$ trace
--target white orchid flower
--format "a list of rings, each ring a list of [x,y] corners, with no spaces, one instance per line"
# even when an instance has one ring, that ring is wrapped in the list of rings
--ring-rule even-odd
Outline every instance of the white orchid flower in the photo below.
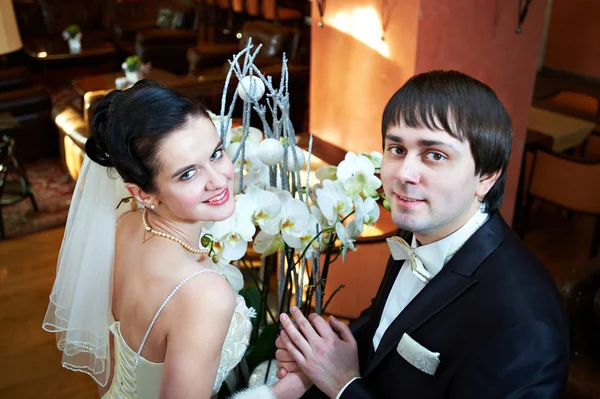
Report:
[[[269,188],[269,170],[266,165],[262,165],[259,169],[249,169],[245,171],[245,175],[243,177],[243,183],[242,192],[247,192],[250,187],[257,187],[263,189]],[[234,177],[234,191],[237,195],[239,192],[239,181],[241,173],[236,173]]]
[[[319,168],[315,171],[315,175],[319,181],[322,181],[327,179],[330,180],[336,180],[337,178],[337,167],[335,166],[324,166]]]
[[[311,257],[315,250],[319,250],[321,245],[320,240],[316,239],[315,238],[320,230],[322,229],[321,225],[318,221],[314,214],[310,214],[308,223],[306,228],[300,235],[300,239],[301,245],[297,252],[301,255],[305,250],[305,257]]]
[[[282,191],[279,196],[282,201],[282,206],[280,223],[281,233],[286,244],[293,248],[297,249],[302,248],[302,237],[307,230],[311,215],[306,206],[303,202],[292,197],[290,193],[286,191]]]
[[[280,214],[282,206],[282,203],[280,199],[275,193],[261,189],[257,187],[249,187],[248,194],[256,205],[256,209],[253,213],[253,220],[260,228],[264,232],[271,235],[277,235],[280,231],[280,222],[281,218]]]
[[[364,224],[371,225],[376,222],[379,218],[380,214],[380,210],[375,199],[369,197],[364,200],[358,195],[354,197],[355,210],[355,214],[356,228],[362,233]]]
[[[373,151],[369,153],[363,152],[362,152],[357,155],[361,155],[365,156],[370,159],[373,164],[374,168],[378,171],[381,167],[383,156],[380,152],[376,151]]]
[[[254,239],[254,243],[253,248],[256,252],[261,254],[261,259],[267,256],[275,253],[279,250],[284,248],[284,242],[281,234],[272,235],[265,232],[261,230]]]
[[[222,221],[214,222],[211,229],[211,233],[215,240],[219,241],[223,248],[220,257],[229,261],[241,259],[246,252],[248,243],[252,240],[256,230],[251,218],[253,213],[256,208],[256,205],[249,196],[243,194],[236,196],[236,210],[232,216]]]
[[[218,273],[225,277],[228,282],[233,290],[237,293],[243,288],[244,284],[244,279],[242,274],[240,270],[236,267],[231,265],[229,261],[223,259],[219,259],[217,263],[212,263],[212,269]]]
[[[321,212],[328,223],[329,226],[334,226],[339,219],[339,214],[347,214],[352,211],[352,199],[345,194],[341,181],[323,180],[323,187],[316,190],[317,203]]]
[[[354,250],[354,244],[350,234],[356,234],[356,230],[355,227],[350,227],[351,224],[349,223],[350,228],[346,228],[341,222],[337,222],[335,226],[336,235],[340,241],[342,247],[341,252],[342,250],[342,261],[345,262],[348,249],[349,250]]]
[[[263,140],[263,132],[257,128],[250,126],[247,138],[247,142],[249,141],[258,144]],[[241,142],[243,135],[243,126],[238,126],[230,129],[229,131],[231,135],[231,143]]]
[[[377,195],[377,191],[381,186],[381,180],[374,175],[376,169],[370,159],[363,155],[357,155],[349,151],[346,155],[344,160],[339,165],[337,169],[337,177],[343,184],[346,194],[352,197],[363,192],[364,195],[368,197]]]
[[[261,169],[265,166],[258,158],[257,153],[258,146],[255,142],[247,141],[245,145],[244,160],[244,174]],[[242,143],[232,143],[226,148],[226,152],[232,161],[235,155],[240,147]],[[241,162],[242,158],[241,151],[234,164],[235,173],[242,173],[242,167]]]

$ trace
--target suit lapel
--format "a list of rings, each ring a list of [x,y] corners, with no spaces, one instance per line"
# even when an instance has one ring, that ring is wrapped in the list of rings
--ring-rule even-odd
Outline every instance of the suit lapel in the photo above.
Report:
[[[376,351],[370,358],[369,365],[361,370],[363,376],[369,374],[387,355],[397,344],[404,332],[410,334],[450,304],[477,282],[472,276],[479,266],[500,244],[504,237],[502,233],[504,222],[496,211],[490,218],[463,246],[443,268],[406,307],[387,329]],[[373,315],[372,337],[379,323],[384,306],[394,281],[402,264],[400,264],[394,274],[394,278],[386,282],[385,290],[378,300],[376,311]],[[372,343],[370,343],[371,350],[372,354]]]

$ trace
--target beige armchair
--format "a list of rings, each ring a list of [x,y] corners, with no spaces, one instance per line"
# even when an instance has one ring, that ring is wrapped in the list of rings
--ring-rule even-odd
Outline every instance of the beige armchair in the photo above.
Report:
[[[74,180],[78,178],[85,153],[85,144],[88,138],[91,134],[91,124],[97,104],[100,102],[109,91],[97,91],[85,93],[84,98],[83,116],[72,107],[62,105],[53,107],[52,116],[59,132],[59,145],[61,154],[61,158],[69,173]]]
[[[539,148],[536,153],[531,174],[525,210],[523,233],[531,211],[533,197],[554,203],[571,211],[594,215],[596,220],[590,253],[591,258],[597,256],[600,244],[600,158],[582,158],[559,154]]]

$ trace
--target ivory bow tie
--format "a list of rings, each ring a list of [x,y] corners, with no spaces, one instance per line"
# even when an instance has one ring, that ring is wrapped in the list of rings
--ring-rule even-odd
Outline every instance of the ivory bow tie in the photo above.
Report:
[[[391,254],[394,260],[403,260],[407,259],[409,260],[412,273],[422,281],[427,284],[433,276],[427,270],[420,259],[417,256],[414,249],[403,239],[397,236],[395,236],[387,239]]]

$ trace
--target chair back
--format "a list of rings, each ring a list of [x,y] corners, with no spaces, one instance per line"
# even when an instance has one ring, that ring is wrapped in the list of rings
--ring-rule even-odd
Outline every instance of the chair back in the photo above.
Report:
[[[584,151],[584,156],[587,158],[600,158],[600,132],[594,130],[586,140]]]
[[[536,153],[530,183],[529,194],[564,207],[570,210],[592,214],[600,215],[600,159],[588,159],[572,157],[554,153],[540,148]]]
[[[574,117],[594,122],[600,124],[600,99],[592,94],[570,90],[561,90],[551,96],[534,100],[533,105],[542,108]]]
[[[562,287],[561,292],[564,299],[565,308],[568,319],[570,332],[570,345],[571,353],[576,356],[580,356],[600,362],[600,326],[596,325],[597,317],[595,310],[595,298],[600,289],[600,258],[597,257],[589,260],[587,264],[576,272]]]

